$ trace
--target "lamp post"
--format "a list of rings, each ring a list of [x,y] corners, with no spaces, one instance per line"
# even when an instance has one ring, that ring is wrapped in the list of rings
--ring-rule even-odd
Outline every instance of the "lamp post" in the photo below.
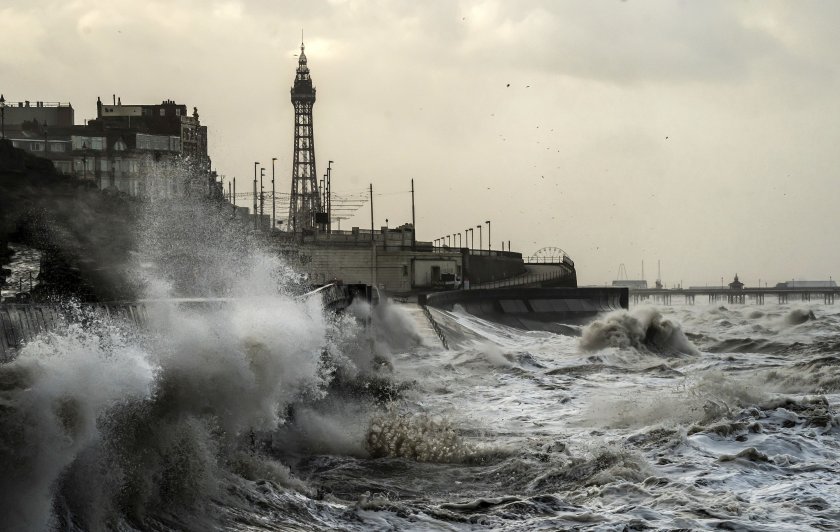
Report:
[[[272,159],[272,181],[271,179],[272,187],[272,220],[271,231],[273,232],[276,227],[276,220],[275,197],[275,163],[278,158],[274,157]]]
[[[83,154],[83,171],[82,175],[83,181],[86,181],[86,169],[87,147],[86,142],[83,142],[82,148]]]
[[[257,230],[258,211],[257,202],[257,170],[260,163],[258,162],[254,162],[254,168],[253,191],[253,209],[254,225],[254,229]]]
[[[0,93],[0,133],[2,133],[2,139],[5,139],[5,115],[6,101],[3,95]]]
[[[94,163],[94,176],[98,182],[99,191],[103,190],[102,177],[101,165],[97,159],[95,152],[93,157]]]
[[[488,253],[490,252],[492,239],[491,238],[491,222],[492,221],[488,220],[484,222],[488,225]]]
[[[469,232],[471,238],[469,239],[468,240],[468,247],[471,251],[474,247],[474,232],[472,228],[467,228],[466,231]]]
[[[480,224],[477,226],[476,226],[479,230],[479,254],[482,254],[480,253],[481,251],[483,246],[482,239],[482,225]]]
[[[327,224],[327,232],[331,234],[331,166],[334,161],[330,160],[328,162],[326,182],[326,200]]]
[[[44,133],[44,139],[45,143],[44,146],[44,150],[45,154],[49,151],[48,144],[48,126],[46,122],[45,122],[43,127]]]
[[[259,195],[260,207],[260,227],[261,231],[264,228],[262,218],[264,215],[264,193],[263,180],[265,176],[265,167],[260,167],[260,191]]]

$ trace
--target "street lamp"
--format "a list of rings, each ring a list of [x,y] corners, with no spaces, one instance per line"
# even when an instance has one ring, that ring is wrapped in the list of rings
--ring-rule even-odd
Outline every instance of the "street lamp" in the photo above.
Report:
[[[326,182],[326,209],[327,215],[327,232],[331,234],[331,165],[335,162],[329,159],[328,164]]]
[[[272,187],[272,219],[271,232],[275,231],[276,225],[276,220],[275,197],[275,163],[278,158],[274,157],[272,159],[272,181],[271,179]]]
[[[476,226],[479,230],[479,238],[480,236],[479,243],[479,252],[481,252],[483,246],[482,239],[482,226],[479,224],[480,225]]]
[[[254,168],[253,191],[253,207],[254,227],[255,231],[257,230],[258,216],[257,197],[257,170],[260,163],[258,162],[254,162]]]
[[[2,139],[5,139],[5,115],[6,101],[3,95],[0,93],[0,131],[2,134]]]
[[[83,154],[83,173],[82,177],[84,182],[86,179],[86,170],[87,166],[86,165],[87,151],[87,147],[86,142],[83,142],[82,148]]]
[[[491,238],[491,222],[492,221],[488,220],[484,222],[488,225],[488,253],[490,252],[492,239]]]

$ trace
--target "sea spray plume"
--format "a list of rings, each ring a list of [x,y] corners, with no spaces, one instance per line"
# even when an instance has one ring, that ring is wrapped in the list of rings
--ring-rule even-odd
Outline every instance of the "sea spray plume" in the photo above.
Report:
[[[272,435],[272,447],[278,455],[289,453],[350,455],[362,457],[368,456],[365,446],[366,431],[372,417],[380,414],[383,406],[399,400],[412,383],[398,381],[393,373],[392,358],[394,352],[405,350],[420,343],[410,317],[398,306],[385,302],[373,307],[365,302],[356,300],[347,313],[329,316],[328,342],[323,354],[321,371],[327,384],[324,398],[295,403],[287,423]]]
[[[622,349],[631,348],[641,351],[648,351],[666,355],[673,354],[683,354],[698,355],[699,351],[686,337],[679,324],[671,320],[664,319],[656,309],[645,307],[629,312],[624,310],[612,312],[584,328],[580,342],[581,347],[586,350],[595,351],[610,347]]]
[[[607,390],[592,395],[581,417],[583,425],[616,428],[635,428],[653,426],[670,428],[676,425],[710,424],[729,417],[733,411],[759,403],[766,398],[762,383],[748,379],[737,379],[717,371],[701,373],[698,378],[686,379],[681,386],[666,390],[638,390],[633,395]]]
[[[65,330],[44,335],[25,346],[14,361],[0,366],[0,409],[0,493],[0,514],[4,528],[11,530],[42,530],[47,528],[53,502],[53,490],[63,471],[77,459],[80,453],[100,439],[98,420],[110,410],[127,402],[144,401],[151,397],[157,370],[142,349],[123,340],[118,329],[108,324],[102,324],[95,333],[74,323]]]
[[[219,489],[231,472],[249,477],[261,475],[296,489],[302,484],[283,472],[286,468],[260,453],[254,434],[267,433],[286,423],[287,408],[295,402],[314,400],[323,394],[324,379],[320,371],[320,353],[324,350],[327,324],[319,300],[303,301],[278,295],[260,298],[238,298],[221,305],[188,307],[167,303],[153,304],[150,346],[160,371],[154,398],[142,404],[128,405],[107,419],[109,456],[118,469],[127,472],[120,490],[120,510],[138,523],[167,511],[186,518],[198,512],[212,498],[220,497]]]
[[[360,322],[369,322],[373,327],[373,336],[380,346],[391,351],[403,351],[422,344],[422,338],[418,330],[416,323],[404,309],[388,300],[383,299],[376,305],[372,306],[366,302],[360,300],[354,301],[349,310]]]
[[[301,278],[275,255],[260,250],[247,234],[211,203],[170,201],[148,204],[135,257],[136,273],[155,302],[147,302],[148,330],[142,335],[129,335],[129,326],[88,319],[27,346],[17,361],[0,369],[3,407],[2,426],[2,522],[20,530],[40,530],[48,526],[52,507],[64,525],[85,529],[115,528],[127,518],[133,528],[148,528],[161,519],[180,529],[214,529],[205,519],[210,499],[223,495],[222,487],[231,474],[262,475],[298,488],[300,483],[283,474],[285,468],[262,454],[252,435],[273,430],[284,423],[290,403],[321,398],[328,376],[321,371],[321,355],[329,346],[331,321],[326,319],[320,299],[293,297],[302,292]],[[208,298],[187,304],[159,299],[175,297]],[[252,453],[255,458],[243,461],[242,452]],[[103,340],[122,333],[125,340]]]

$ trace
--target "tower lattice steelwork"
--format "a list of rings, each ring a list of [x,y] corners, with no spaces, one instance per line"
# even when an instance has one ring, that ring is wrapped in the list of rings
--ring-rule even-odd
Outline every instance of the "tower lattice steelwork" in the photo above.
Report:
[[[323,223],[320,219],[316,220],[316,217],[323,216],[318,188],[314,144],[314,133],[312,112],[316,97],[304,51],[305,47],[302,43],[294,85],[291,89],[291,101],[295,110],[294,141],[294,150],[291,193],[288,224],[294,232],[314,229],[317,223]]]

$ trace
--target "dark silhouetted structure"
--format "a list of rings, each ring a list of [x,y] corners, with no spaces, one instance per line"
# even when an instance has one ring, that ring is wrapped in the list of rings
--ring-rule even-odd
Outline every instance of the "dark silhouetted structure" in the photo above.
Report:
[[[313,230],[317,224],[327,224],[326,215],[322,213],[318,188],[314,144],[314,133],[312,112],[316,97],[316,92],[311,80],[304,51],[305,47],[302,43],[294,85],[291,89],[291,101],[295,110],[294,139],[294,148],[291,193],[288,224],[290,229],[296,233]]]

